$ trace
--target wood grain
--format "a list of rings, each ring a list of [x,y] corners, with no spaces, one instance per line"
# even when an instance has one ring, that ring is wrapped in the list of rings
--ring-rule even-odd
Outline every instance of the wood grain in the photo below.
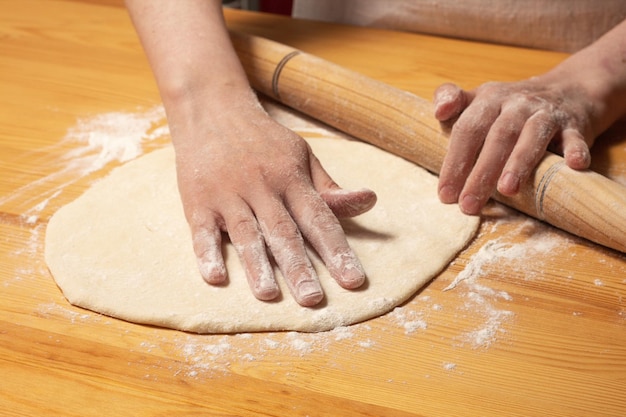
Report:
[[[340,416],[620,416],[626,406],[626,261],[623,255],[571,236],[495,203],[485,209],[480,234],[456,261],[410,301],[392,314],[338,331],[319,334],[267,333],[225,336],[202,336],[131,324],[76,308],[66,303],[42,260],[46,222],[56,209],[79,195],[90,183],[106,174],[110,166],[83,177],[71,169],[61,176],[69,153],[81,146],[62,139],[81,120],[109,112],[140,112],[159,104],[157,89],[128,18],[119,1],[7,0],[0,17],[0,266],[0,416],[194,415],[203,416]],[[279,41],[426,98],[441,81],[454,81],[468,88],[488,80],[510,80],[530,76],[559,62],[565,55],[399,33],[301,21],[261,14],[227,11],[229,28]],[[626,164],[622,129],[594,149],[594,168],[622,182]],[[444,290],[458,278],[467,277],[452,289]]]

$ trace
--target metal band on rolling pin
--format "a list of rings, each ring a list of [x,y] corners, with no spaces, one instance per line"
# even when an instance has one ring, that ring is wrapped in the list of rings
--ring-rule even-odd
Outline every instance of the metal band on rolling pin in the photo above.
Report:
[[[544,202],[546,195],[548,189],[551,182],[554,177],[563,166],[565,166],[565,161],[559,161],[550,166],[550,167],[543,175],[540,180],[536,190],[535,201],[536,205],[537,217],[541,220],[545,219],[544,210]]]
[[[276,99],[280,99],[279,86],[279,80],[280,74],[282,70],[289,60],[301,53],[301,52],[296,50],[283,57],[276,67],[272,77],[272,92]]]

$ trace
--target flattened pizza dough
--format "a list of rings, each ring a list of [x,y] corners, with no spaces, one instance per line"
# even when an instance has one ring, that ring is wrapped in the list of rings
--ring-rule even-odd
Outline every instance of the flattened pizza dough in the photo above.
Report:
[[[476,233],[479,219],[461,214],[457,206],[441,204],[437,198],[437,178],[409,162],[361,142],[338,139],[317,138],[309,140],[314,152],[331,175],[343,188],[354,189],[365,187],[375,190],[379,200],[373,210],[356,218],[342,221],[348,240],[361,259],[367,274],[367,283],[359,290],[345,290],[338,286],[315,254],[310,254],[326,295],[320,307],[303,308],[293,300],[276,269],[283,296],[277,302],[258,301],[250,291],[242,268],[232,245],[225,243],[223,247],[230,281],[227,286],[212,286],[204,282],[199,273],[177,188],[173,148],[169,147],[155,151],[116,169],[73,202],[60,209],[50,220],[46,235],[45,258],[55,280],[71,304],[129,321],[201,333],[223,333],[279,330],[322,331],[362,321],[384,314],[406,300],[444,268]]]

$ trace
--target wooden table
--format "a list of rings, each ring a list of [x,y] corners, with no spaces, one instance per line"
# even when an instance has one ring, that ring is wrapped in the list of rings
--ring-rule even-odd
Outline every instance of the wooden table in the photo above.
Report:
[[[358,416],[626,416],[626,261],[624,255],[578,239],[494,203],[485,210],[479,235],[455,262],[405,305],[376,320],[322,334],[274,333],[202,336],[126,323],[73,307],[66,302],[42,261],[46,222],[52,214],[118,163],[112,155],[99,155],[107,164],[99,170],[97,134],[120,135],[119,124],[147,124],[129,140],[151,131],[153,139],[141,139],[139,153],[167,144],[167,137],[152,130],[164,124],[155,83],[127,15],[118,1],[4,0],[0,22],[0,416],[185,415]],[[563,59],[565,55],[400,33],[290,20],[283,17],[228,11],[229,27],[280,41],[427,98],[438,84],[451,80],[469,88],[490,80],[516,80],[544,71]],[[623,128],[594,148],[594,169],[626,184],[626,148]],[[454,289],[443,290],[456,280]]]

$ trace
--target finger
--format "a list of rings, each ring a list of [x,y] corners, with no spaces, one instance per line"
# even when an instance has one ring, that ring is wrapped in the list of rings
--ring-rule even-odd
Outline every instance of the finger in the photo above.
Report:
[[[295,223],[281,202],[276,201],[267,208],[258,210],[257,214],[263,234],[270,250],[294,298],[300,305],[310,307],[319,303],[323,299],[324,294],[314,269],[308,257],[303,239]]]
[[[353,217],[368,211],[375,205],[377,198],[375,193],[369,189],[351,190],[345,190],[340,187],[336,183],[325,170],[316,156],[311,153],[310,158],[311,176],[315,188],[320,194],[322,198],[335,215],[340,218]]]
[[[250,288],[256,298],[267,301],[275,299],[280,294],[280,290],[275,280],[273,270],[268,258],[264,239],[256,220],[253,214],[247,206],[242,202],[236,205],[228,205],[231,209],[232,214],[225,217],[226,227],[231,241],[237,252],[246,274]]]
[[[434,97],[434,114],[436,119],[442,122],[457,118],[468,105],[471,101],[471,96],[457,85],[450,83],[444,83],[435,90]]]
[[[496,119],[499,113],[499,108],[475,102],[472,106],[468,107],[453,126],[449,141],[447,154],[444,159],[440,173],[438,191],[440,200],[444,203],[454,203],[458,201],[465,182],[473,168],[491,125]]]
[[[495,190],[497,182],[508,159],[518,140],[527,118],[523,109],[516,108],[513,112],[504,112],[495,120],[490,129],[480,154],[473,169],[466,182],[460,197],[460,208],[465,214],[477,215]]]
[[[532,172],[546,152],[547,145],[554,136],[558,129],[558,125],[551,113],[544,111],[538,111],[528,118],[520,134],[519,139],[515,145],[498,181],[497,189],[502,195],[513,196],[520,190],[520,185],[528,179]]]
[[[339,285],[347,289],[354,289],[360,287],[365,281],[365,272],[358,258],[349,245],[344,232],[337,218],[318,194],[313,190],[307,191],[295,191],[287,196],[288,207],[306,239],[308,240],[322,259],[332,277],[336,280]]]
[[[568,128],[563,130],[562,135],[562,139],[563,155],[566,162],[567,166],[573,169],[580,170],[589,168],[591,161],[591,155],[589,147],[583,136],[578,129]]]
[[[225,283],[227,279],[227,274],[221,249],[222,238],[220,229],[212,219],[197,225],[192,225],[192,238],[194,251],[196,255],[200,273],[203,279],[208,283],[213,285],[217,285]]]
[[[376,204],[377,198],[376,194],[371,190],[365,188],[358,190],[346,190],[338,188],[322,192],[321,196],[336,217],[341,218],[355,217],[368,211]]]

